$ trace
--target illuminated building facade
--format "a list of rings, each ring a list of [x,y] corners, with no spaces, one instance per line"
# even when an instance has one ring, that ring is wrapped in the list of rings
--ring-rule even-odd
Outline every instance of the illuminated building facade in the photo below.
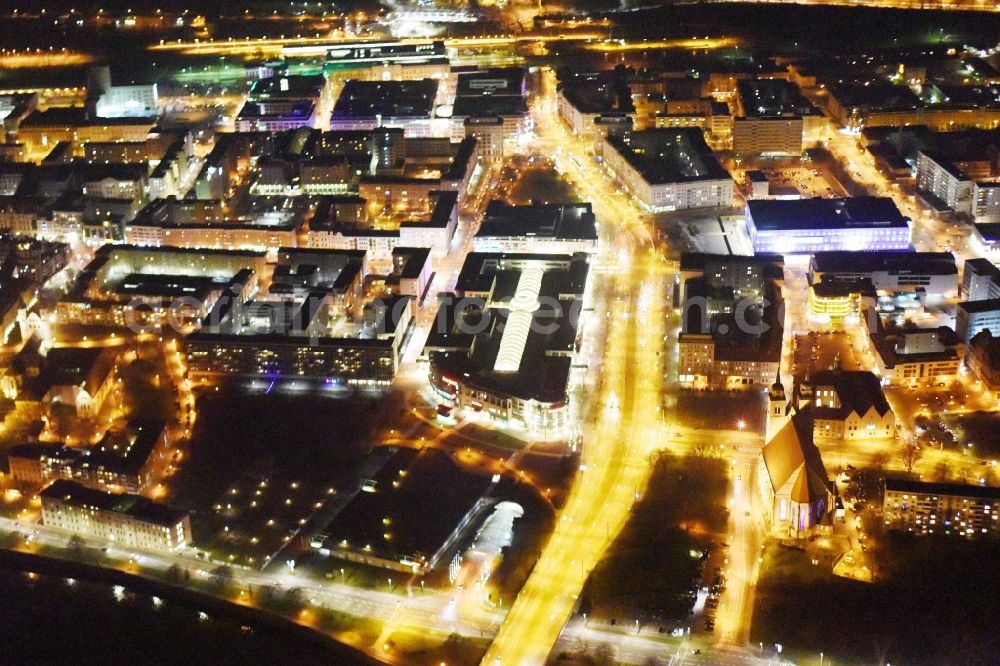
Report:
[[[313,218],[305,240],[310,248],[318,248],[367,251],[375,259],[388,260],[396,247],[429,247],[436,256],[443,256],[448,252],[458,224],[459,204],[459,194],[454,191],[431,190],[426,193],[425,210],[420,211],[414,210],[402,221],[390,219],[386,220],[375,219],[347,220],[338,212],[345,208],[332,201],[322,202]],[[377,201],[370,202],[359,198],[362,208],[366,211],[379,207]],[[415,192],[408,188],[401,194],[417,196]],[[392,196],[382,189],[379,193],[383,196]]]
[[[801,539],[808,538],[829,525],[827,518],[833,507],[833,497],[828,477],[819,450],[813,442],[813,432],[808,411],[795,413],[774,426],[774,434],[761,450],[757,466],[757,492],[761,501],[765,526],[771,534],[784,538]],[[784,398],[781,382],[772,385],[770,394],[772,401]]]
[[[972,239],[981,251],[988,256],[995,257],[1000,253],[1000,222],[992,222],[990,223],[977,223],[972,225]]]
[[[448,118],[435,118],[435,102],[437,98],[439,82],[433,78],[409,81],[368,81],[350,80],[346,82],[334,106],[330,121],[330,130],[372,130],[382,127],[403,129],[406,137],[447,137],[450,133]]]
[[[33,150],[51,149],[62,141],[80,144],[92,142],[109,142],[113,141],[136,142],[145,142],[155,123],[155,118],[135,118],[123,117],[117,118],[95,117],[89,116],[83,108],[53,108],[43,111],[36,111],[22,120],[17,133],[17,140]]]
[[[96,103],[97,116],[114,117],[154,117],[158,115],[158,93],[156,84],[147,84],[145,85],[111,86],[99,98]]]
[[[746,206],[746,225],[756,253],[799,254],[843,250],[858,252],[882,250],[911,250],[909,219],[900,213],[892,199],[885,197],[856,197],[840,199],[768,200],[748,199]]]
[[[488,204],[484,217],[473,240],[476,252],[514,252],[571,254],[577,252],[596,253],[598,240],[596,220],[589,203],[572,204],[538,203],[527,206],[512,206],[500,200],[494,200]]]
[[[323,75],[307,75],[295,76],[281,75],[255,81],[249,93],[248,100],[235,120],[236,132],[279,132],[317,126],[321,116],[328,112],[331,92],[330,84]]]
[[[931,483],[886,477],[883,504],[883,516],[887,530],[904,531],[918,536],[937,535],[995,539],[1000,538],[1000,488],[943,483]]]
[[[257,290],[259,276],[269,275],[265,252],[256,251],[231,251],[108,244],[98,250],[93,261],[78,275],[55,309],[56,319],[59,323],[131,328],[190,327],[205,317],[223,293],[237,294],[244,300]]]
[[[734,119],[732,133],[734,151],[739,155],[798,156],[802,153],[803,120],[800,116],[782,117],[740,117]]]
[[[455,95],[451,110],[451,136],[454,141],[468,134],[466,121],[472,119],[501,120],[502,131],[504,140],[513,140],[529,127],[531,122],[527,104],[527,70],[523,67],[501,67],[459,73],[456,77]]]
[[[658,129],[607,135],[598,143],[597,152],[606,167],[626,190],[630,192],[645,208],[655,211],[665,211],[712,207],[727,207],[732,205],[734,186],[730,175],[721,165],[705,142],[701,130],[690,128],[675,129]]]
[[[865,299],[874,302],[876,294],[870,281],[864,280],[843,281],[837,280],[825,280],[809,286],[809,312],[811,316],[821,321],[840,323],[850,317],[856,317],[861,310],[862,303]]]
[[[827,107],[830,113],[839,124],[856,131],[873,127],[900,127],[922,125],[936,131],[953,131],[970,128],[993,129],[1000,125],[1000,107],[993,102],[981,104],[926,104],[912,92],[908,86],[896,85],[886,79],[881,79],[876,82],[869,81],[830,85],[826,86],[828,92]]]
[[[598,135],[597,126],[599,119],[614,117],[628,119],[629,124],[634,123],[635,111],[628,83],[628,73],[623,67],[610,72],[578,73],[570,73],[564,80],[560,80],[556,98],[557,113],[572,130],[575,135],[592,138]]]
[[[108,492],[144,493],[154,481],[154,471],[168,462],[169,435],[165,422],[130,422],[126,431],[110,433],[96,446],[87,448],[73,448],[50,444],[30,444],[13,447],[9,453],[10,472],[14,480],[23,483],[45,483],[59,478],[73,481],[89,487]]]
[[[734,152],[739,156],[748,157],[763,156],[767,157],[778,156],[798,157],[802,154],[804,131],[815,125],[823,117],[801,94],[794,84],[780,79],[753,79],[738,81],[736,97],[737,116],[734,120],[732,132]]]
[[[958,375],[964,348],[954,331],[946,326],[922,329],[911,325],[902,326],[886,325],[873,306],[868,306],[860,319],[876,361],[876,368],[884,384],[913,386],[945,381]]]
[[[680,265],[683,288],[683,307],[682,328],[678,340],[678,380],[681,385],[699,388],[758,389],[769,384],[776,374],[780,363],[783,322],[778,318],[782,312],[781,286],[783,282],[783,258],[776,256],[759,256],[755,257],[688,253],[682,256]]]
[[[988,330],[994,335],[1000,335],[1000,299],[988,299],[986,300],[959,302],[956,311],[956,323],[955,330],[962,342],[968,344],[975,335],[984,330]]]
[[[192,546],[190,519],[186,513],[132,494],[112,494],[89,488],[74,482],[60,479],[55,481],[40,493],[42,522],[45,526],[64,530],[84,536],[107,540],[125,548],[135,548],[170,552]]]
[[[397,290],[364,303],[363,285],[369,271],[366,252],[283,248],[278,251],[278,261],[269,291],[247,301],[228,294],[217,300],[211,311],[203,318],[201,327],[184,340],[191,378],[206,381],[221,377],[319,380],[329,384],[388,385],[398,370],[404,340],[410,328],[416,299]],[[400,278],[407,267],[400,266]],[[420,272],[412,280],[419,282]]]
[[[870,372],[858,371],[847,371],[837,368],[814,373],[796,385],[793,400],[799,410],[809,406],[813,416],[813,435],[816,439],[835,440],[868,440],[891,439],[895,437],[895,416],[882,390],[880,379]]]
[[[810,260],[808,277],[811,285],[834,282],[845,283],[869,283],[875,291],[890,294],[903,294],[921,292],[926,295],[952,298],[958,294],[958,271],[954,254],[942,252],[881,252],[821,251],[814,253]]]
[[[33,402],[49,411],[70,409],[77,418],[91,420],[98,417],[118,382],[118,360],[121,349],[117,347],[65,347],[49,348],[50,344],[33,335],[13,359],[2,380],[4,393],[19,402]]]
[[[562,255],[484,253],[470,252],[458,278],[453,298],[443,302],[424,349],[430,360],[429,374],[431,386],[447,406],[453,406],[519,425],[542,436],[560,433],[569,423],[568,383],[572,359],[579,345],[578,330],[590,261],[586,254]]]

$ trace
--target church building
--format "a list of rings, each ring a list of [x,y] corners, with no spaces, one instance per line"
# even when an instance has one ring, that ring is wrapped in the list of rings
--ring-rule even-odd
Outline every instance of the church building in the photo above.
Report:
[[[759,458],[757,472],[758,492],[764,511],[765,525],[772,534],[785,538],[805,538],[813,534],[832,509],[834,500],[828,476],[819,451],[813,441],[813,417],[811,405],[794,405],[785,398],[784,389],[779,379],[770,389],[767,423],[767,440]]]

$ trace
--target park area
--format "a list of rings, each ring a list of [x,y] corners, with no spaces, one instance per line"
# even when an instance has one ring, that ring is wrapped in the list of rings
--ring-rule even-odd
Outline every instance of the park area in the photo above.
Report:
[[[533,202],[542,203],[571,203],[579,201],[579,197],[574,187],[561,175],[557,172],[551,159],[543,157],[533,157],[516,172],[516,177],[510,181],[508,200],[515,205],[527,205]]]
[[[722,541],[727,523],[726,495],[728,484],[725,460],[693,456],[679,457],[662,451],[655,460],[647,488],[632,510],[632,515],[591,575],[581,596],[580,611],[609,622],[669,623],[687,618],[693,606],[703,567],[709,551]]]

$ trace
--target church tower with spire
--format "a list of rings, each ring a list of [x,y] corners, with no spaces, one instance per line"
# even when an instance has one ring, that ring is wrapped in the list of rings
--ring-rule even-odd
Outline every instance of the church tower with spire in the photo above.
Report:
[[[779,367],[774,384],[768,389],[768,410],[766,424],[765,443],[769,442],[778,431],[791,419],[792,411],[791,403],[787,398],[781,379]]]

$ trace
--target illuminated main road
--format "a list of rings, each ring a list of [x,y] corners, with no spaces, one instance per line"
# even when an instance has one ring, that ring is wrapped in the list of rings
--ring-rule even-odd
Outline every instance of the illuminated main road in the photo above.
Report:
[[[482,663],[528,666],[544,663],[573,609],[587,577],[629,515],[630,508],[647,482],[649,453],[665,444],[666,435],[661,408],[663,339],[666,332],[666,267],[654,250],[638,210],[611,188],[605,177],[589,164],[583,143],[570,136],[555,117],[551,74],[545,71],[541,98],[535,106],[538,140],[536,147],[563,146],[567,154],[562,164],[571,180],[583,188],[602,226],[602,241],[613,244],[612,257],[617,265],[610,271],[595,271],[594,279],[606,283],[597,288],[607,293],[607,331],[602,369],[590,403],[590,418],[585,421],[581,470],[549,541]]]
[[[309,37],[297,36],[235,39],[162,42],[148,47],[152,51],[178,51],[187,55],[241,55],[252,54],[283,55],[287,57],[312,57],[325,55],[326,51],[335,47],[339,44],[364,42],[387,41],[387,37],[361,38],[354,36],[336,36],[328,35]],[[594,32],[576,32],[567,34],[551,35],[540,34],[536,35],[528,34],[460,37],[443,39],[446,47],[454,49],[469,48],[488,48],[532,42],[537,43],[564,41],[587,41],[605,39],[605,34]],[[429,40],[425,38],[403,38],[395,41],[402,43],[424,44]]]
[[[614,299],[610,304],[606,354],[596,400],[590,407],[597,412],[597,424],[585,432],[581,471],[547,546],[515,602],[483,662],[525,665],[543,664],[560,633],[589,574],[626,519],[638,493],[645,488],[650,452],[665,443],[659,404],[662,375],[659,358],[664,331],[664,294],[661,263],[647,250],[629,257],[633,266],[609,278]]]
[[[716,632],[722,642],[737,646],[745,646],[748,640],[753,608],[754,592],[759,570],[759,558],[763,544],[762,509],[756,489],[757,477],[756,472],[759,448],[742,446],[734,457],[729,507],[730,517],[729,533],[730,545],[728,563],[726,567],[727,583],[721,596],[716,618]]]

